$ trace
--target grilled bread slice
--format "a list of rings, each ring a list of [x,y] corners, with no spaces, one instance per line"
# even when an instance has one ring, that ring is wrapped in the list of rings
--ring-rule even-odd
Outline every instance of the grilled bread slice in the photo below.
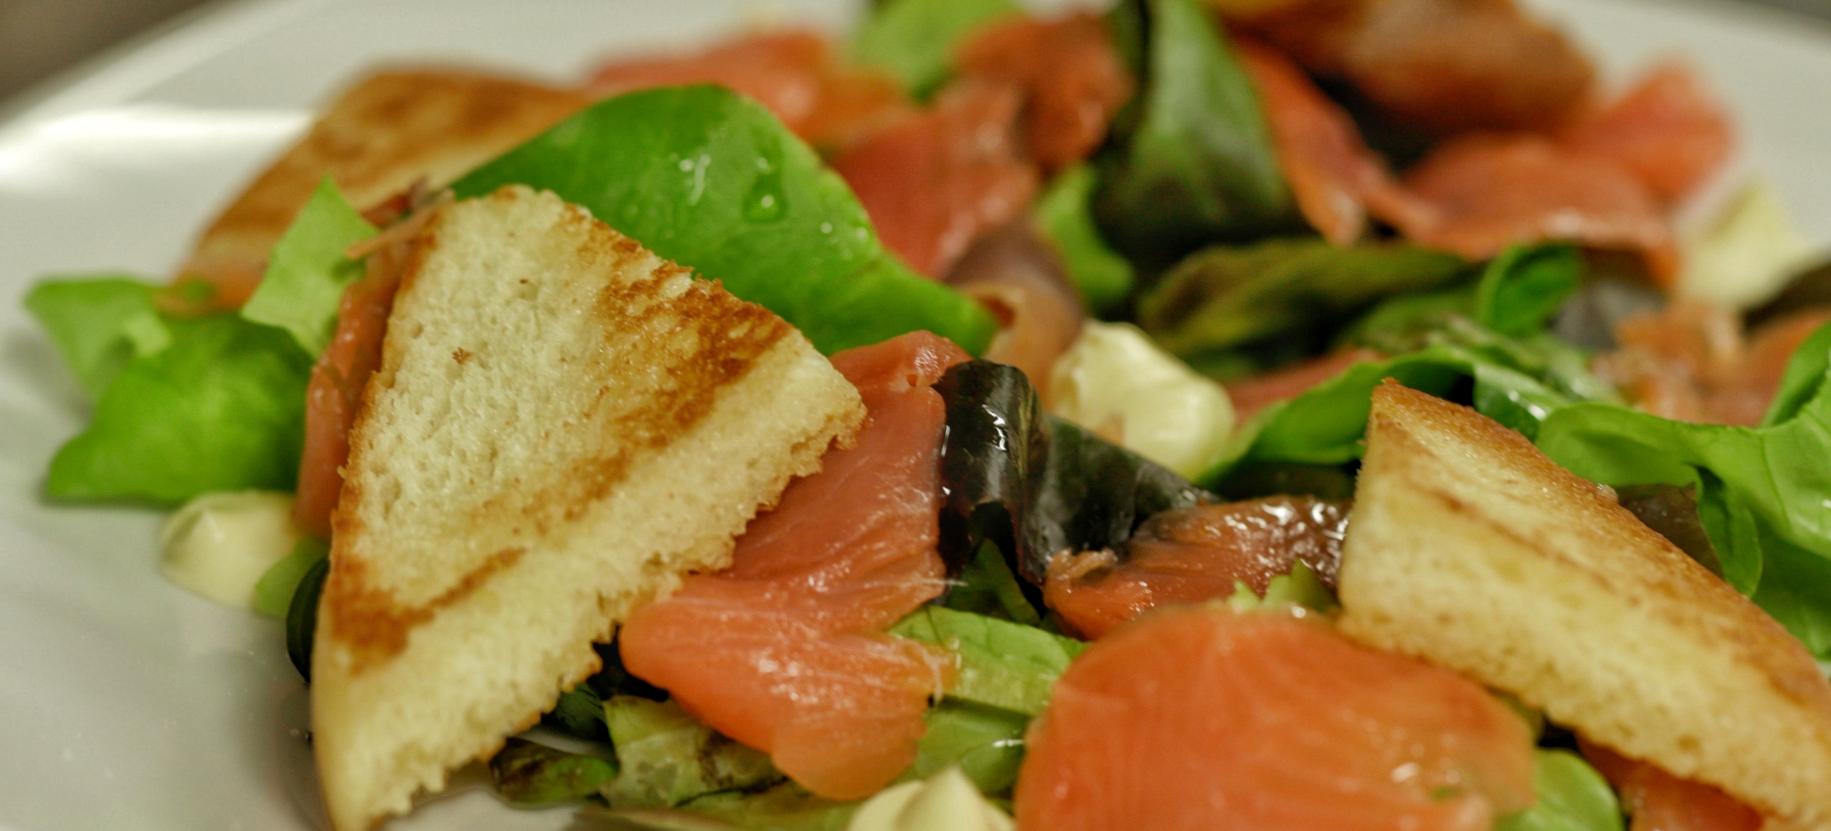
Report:
[[[423,180],[441,186],[582,108],[591,100],[581,93],[522,80],[462,70],[421,68],[388,70],[365,77],[341,93],[301,139],[263,172],[203,231],[191,256],[180,268],[180,276],[202,279],[219,286],[225,303],[237,306],[258,282],[269,252],[319,182],[330,175],[353,205],[367,209]]]
[[[1388,382],[1375,391],[1365,454],[1339,576],[1342,628],[1348,635],[1374,646],[1423,657],[1511,693],[1589,739],[1678,775],[1712,784],[1782,821],[1803,828],[1831,828],[1831,687],[1800,644],[1766,614],[1616,504],[1610,493],[1554,464],[1523,437],[1470,410]]]
[[[734,539],[758,510],[773,504],[791,477],[814,472],[829,444],[849,440],[865,415],[856,390],[788,323],[663,260],[552,195],[516,187],[442,208],[417,236],[387,330],[382,361],[353,430],[316,636],[311,696],[315,751],[327,806],[336,829],[354,831],[407,808],[415,791],[441,789],[449,768],[490,755],[599,665],[593,648],[634,605],[671,590],[682,572],[728,565]]]

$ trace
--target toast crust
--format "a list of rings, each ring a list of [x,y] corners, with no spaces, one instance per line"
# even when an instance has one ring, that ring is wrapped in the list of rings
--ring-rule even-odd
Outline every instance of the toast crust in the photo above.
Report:
[[[376,71],[343,90],[302,137],[238,194],[200,234],[193,252],[179,268],[178,276],[208,280],[230,294],[244,294],[257,285],[269,252],[320,181],[329,175],[355,207],[368,208],[422,180],[440,186],[588,105],[590,99],[582,93],[510,77],[430,66]],[[241,297],[225,296],[224,304],[239,305]]]
[[[1831,687],[1802,646],[1773,619],[1616,503],[1612,493],[1559,467],[1519,434],[1465,408],[1388,381],[1375,391],[1365,456],[1341,566],[1342,630],[1370,645],[1427,658],[1514,694],[1586,738],[1684,777],[1708,782],[1784,821],[1817,828],[1831,822]]]

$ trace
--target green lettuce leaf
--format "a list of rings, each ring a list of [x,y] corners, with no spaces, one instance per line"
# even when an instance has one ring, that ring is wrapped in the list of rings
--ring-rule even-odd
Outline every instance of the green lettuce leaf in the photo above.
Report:
[[[1018,12],[1020,8],[1011,0],[890,0],[877,5],[856,35],[852,50],[853,58],[863,64],[884,70],[896,78],[914,95],[925,97],[951,74],[954,50],[973,32],[999,17]]]
[[[1223,354],[1244,351],[1261,355],[1268,363],[1320,352],[1334,338],[1337,327],[1394,294],[1438,288],[1459,280],[1467,265],[1456,255],[1395,243],[1336,246],[1318,238],[1274,239],[1245,247],[1212,247],[1188,256],[1138,301],[1139,325],[1166,349],[1202,369]]]
[[[696,86],[648,90],[612,98],[589,108],[458,180],[452,187],[460,197],[478,196],[512,183],[554,191],[665,257],[721,282],[733,294],[769,308],[802,331],[819,349],[829,353],[922,328],[937,333],[976,353],[983,350],[997,326],[989,312],[950,288],[912,273],[880,244],[864,211],[843,181],[760,105],[720,87]]]
[[[1335,596],[1321,581],[1315,572],[1302,562],[1295,562],[1288,573],[1274,577],[1270,580],[1263,595],[1259,595],[1243,582],[1236,582],[1234,593],[1225,600],[1226,604],[1235,611],[1282,610],[1301,608],[1328,614],[1340,607]]]
[[[597,793],[599,788],[617,775],[617,766],[612,761],[594,756],[571,752],[519,738],[508,738],[503,749],[489,760],[489,769],[496,792],[512,804],[523,807],[533,807],[577,801]]]
[[[240,311],[246,319],[280,328],[292,335],[306,353],[314,357],[322,353],[332,337],[344,288],[362,275],[362,264],[343,256],[351,245],[375,235],[378,230],[346,201],[328,176],[321,182],[273,248],[262,282]]]
[[[1094,169],[1086,165],[1076,165],[1056,175],[1034,206],[1033,216],[1038,228],[1052,241],[1069,277],[1090,309],[1096,312],[1108,312],[1120,307],[1130,295],[1136,277],[1132,264],[1112,249],[1099,230],[1092,213],[1092,201],[1098,180]]]
[[[983,794],[990,796],[1007,795],[1015,783],[1024,753],[1024,739],[1029,717],[1006,710],[953,701],[944,701],[926,714],[926,731],[918,745],[917,757],[910,770],[902,777],[903,781],[925,779],[956,764]]]
[[[122,366],[97,403],[91,424],[59,450],[51,462],[45,489],[51,498],[76,500],[136,500],[172,506],[204,492],[253,489],[289,490],[294,485],[302,440],[305,387],[311,361],[284,333],[229,314],[165,321],[171,340],[164,349],[135,359]]]
[[[1293,463],[1307,465],[1335,465],[1360,458],[1373,388],[1386,378],[1394,378],[1406,386],[1443,397],[1460,398],[1510,428],[1530,436],[1537,433],[1540,423],[1553,412],[1582,399],[1567,384],[1519,363],[1515,356],[1494,345],[1442,342],[1399,357],[1361,363],[1287,401],[1267,407],[1237,432],[1227,455],[1215,468],[1198,479],[1212,482],[1243,463]]]
[[[307,537],[299,540],[289,555],[275,563],[264,573],[255,586],[253,609],[259,613],[274,618],[285,618],[291,606],[294,595],[306,575],[316,563],[328,556],[328,544],[321,540]]]
[[[600,790],[612,807],[654,808],[679,806],[701,796],[723,791],[760,789],[783,779],[764,754],[726,738],[693,718],[673,702],[659,702],[640,697],[619,695],[604,701],[604,713],[621,772]]]
[[[113,378],[132,359],[157,352],[169,344],[171,336],[155,305],[159,289],[148,283],[122,276],[106,276],[53,278],[37,283],[24,299],[24,306],[46,331],[53,344],[83,388],[92,398],[101,394]]]
[[[1582,283],[1584,263],[1576,249],[1562,245],[1514,246],[1484,266],[1472,282],[1443,289],[1402,294],[1386,299],[1349,327],[1338,339],[1394,353],[1416,348],[1419,339],[1442,327],[1448,318],[1460,316],[1503,336],[1528,337],[1542,331]]]
[[[1782,395],[1776,401],[1765,426],[1753,428],[1680,422],[1617,406],[1585,404],[1565,408],[1548,416],[1537,435],[1538,445],[1552,458],[1581,476],[1613,486],[1667,484],[1691,489],[1697,494],[1701,518],[1719,558],[1725,579],[1761,604],[1820,656],[1831,655],[1831,579],[1831,545],[1831,454],[1831,387],[1825,367],[1831,362],[1831,326],[1823,327],[1806,341],[1789,366]]]
[[[937,606],[927,606],[902,619],[889,630],[890,634],[942,647],[958,656],[958,673],[945,693],[949,699],[1030,715],[1039,714],[1047,703],[1052,686],[1071,660],[1086,648],[1086,643],[1029,626]]]
[[[1524,336],[1543,330],[1582,283],[1583,263],[1580,253],[1570,246],[1559,245],[1513,246],[1488,264],[1475,287],[1473,318],[1483,326],[1502,335]]]
[[[981,544],[950,584],[945,594],[936,603],[947,608],[1003,619],[1030,626],[1042,625],[1042,617],[1025,592],[997,545],[986,542]]]
[[[1495,831],[1622,831],[1624,826],[1622,810],[1614,792],[1602,775],[1576,754],[1560,750],[1536,750],[1534,758],[1534,782],[1537,799],[1533,806],[1524,811],[1501,818],[1495,825]]]
[[[1283,180],[1255,90],[1208,11],[1198,0],[1127,0],[1109,18],[1122,55],[1133,60],[1141,91],[1117,120],[1109,149],[1101,154],[1096,213],[1107,237],[1129,252],[1162,262],[1202,244],[1222,239],[1245,239],[1298,226],[1292,200]]]
[[[578,814],[578,829],[600,828],[613,831],[844,831],[859,803],[830,801],[812,795],[792,782],[785,782],[757,792],[718,792],[699,797],[677,808],[586,808]]]

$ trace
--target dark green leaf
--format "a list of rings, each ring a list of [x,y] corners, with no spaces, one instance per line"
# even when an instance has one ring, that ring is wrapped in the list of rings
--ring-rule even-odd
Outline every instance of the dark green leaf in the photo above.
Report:
[[[25,296],[24,306],[41,325],[86,392],[92,397],[99,395],[131,359],[161,350],[170,342],[170,335],[154,304],[158,290],[150,284],[123,276],[53,278],[39,283]]]
[[[1036,224],[1053,243],[1069,276],[1090,308],[1097,312],[1111,311],[1121,306],[1130,294],[1136,277],[1131,263],[1114,251],[1101,234],[1092,216],[1092,200],[1097,180],[1094,169],[1084,165],[1078,165],[1058,173],[1038,200],[1033,211]]]
[[[166,321],[172,339],[164,349],[135,359],[123,366],[98,401],[91,424],[59,450],[51,463],[45,490],[51,497],[80,500],[140,500],[172,505],[208,491],[292,488],[302,443],[305,386],[310,361],[283,332],[228,315]]]
[[[1101,177],[1095,208],[1102,226],[1122,249],[1163,261],[1203,244],[1222,239],[1244,239],[1297,226],[1292,200],[1283,180],[1253,86],[1203,5],[1196,0],[1128,0],[1115,12],[1112,22],[1121,55],[1135,60],[1141,74],[1140,93],[1116,123],[1111,147],[1100,158]]]
[[[601,785],[616,776],[617,770],[613,762],[597,757],[572,753],[518,738],[508,738],[504,748],[490,759],[489,768],[496,791],[508,802],[523,807],[535,807],[581,800],[596,793]]]
[[[542,716],[542,723],[578,738],[594,741],[609,741],[609,736],[603,699],[588,681],[562,693],[554,708]]]
[[[965,296],[910,271],[884,249],[847,185],[759,104],[722,88],[697,86],[648,90],[612,98],[591,107],[462,178],[453,187],[459,196],[476,196],[513,183],[554,191],[665,257],[721,282],[731,293],[767,307],[798,328],[825,353],[877,342],[905,332],[926,328],[976,353],[984,348],[997,326],[990,314]]]
[[[1790,360],[1783,374],[1782,381],[1762,422],[1762,426],[1772,426],[1795,418],[1818,391],[1831,368],[1831,323],[1819,329],[1803,343]]]
[[[944,551],[953,561],[950,571],[957,572],[984,540],[996,543],[1026,582],[1041,585],[1050,555],[1063,551],[1111,548],[1126,540],[1139,522],[1158,512],[1194,504],[1207,496],[1177,474],[1060,420],[1043,416],[1037,395],[1021,371],[1009,366],[974,360],[951,368],[934,387],[946,401],[947,429],[940,466],[947,499],[942,512]]]
[[[1360,458],[1373,387],[1390,377],[1411,388],[1472,404],[1477,410],[1528,436],[1535,434],[1541,421],[1555,410],[1582,399],[1542,367],[1521,367],[1518,345],[1506,346],[1496,335],[1486,344],[1477,339],[1478,329],[1463,343],[1444,341],[1392,359],[1361,363],[1289,400],[1267,407],[1236,433],[1230,453],[1200,481],[1214,481],[1243,463],[1337,465]]]
[[[1458,280],[1467,266],[1455,255],[1399,244],[1333,245],[1317,238],[1274,239],[1247,247],[1213,247],[1189,256],[1139,300],[1139,324],[1170,352],[1189,359],[1262,346],[1314,355],[1332,339],[1338,326],[1378,302],[1399,293],[1439,288]]]
[[[857,34],[851,51],[857,62],[884,70],[896,78],[914,95],[925,96],[950,75],[955,50],[976,30],[999,17],[1018,12],[1020,8],[1011,0],[888,0],[874,9]]]
[[[344,289],[362,275],[363,265],[344,256],[349,247],[378,233],[343,197],[329,177],[322,181],[273,248],[261,283],[240,311],[249,320],[283,329],[292,335],[307,355],[321,355],[333,335]]]
[[[1405,291],[1385,299],[1339,335],[1338,340],[1363,345],[1396,354],[1418,348],[1453,318],[1463,318],[1502,336],[1527,337],[1540,333],[1582,281],[1583,263],[1580,254],[1566,245],[1516,246],[1484,265],[1469,282],[1431,291]]]
[[[288,613],[294,595],[303,578],[315,564],[325,559],[328,553],[328,544],[321,540],[307,537],[299,540],[287,557],[277,562],[265,572],[255,586],[253,607],[258,613],[277,618],[284,618]]]
[[[1475,287],[1473,319],[1486,328],[1502,335],[1520,337],[1542,331],[1582,282],[1583,262],[1580,253],[1568,245],[1513,246],[1487,265]]]
[[[1597,771],[1576,754],[1560,750],[1536,750],[1534,758],[1534,782],[1537,799],[1530,809],[1501,818],[1495,825],[1495,831],[1623,831],[1622,810],[1610,785]]]
[[[673,702],[658,702],[632,696],[616,696],[604,702],[604,714],[621,769],[617,777],[602,788],[602,794],[613,807],[648,808],[676,807],[701,796],[722,791],[758,789],[782,779],[766,755],[726,738],[694,719]]]
[[[939,646],[957,655],[957,674],[945,693],[949,699],[1034,716],[1043,710],[1054,682],[1087,644],[1030,626],[935,606],[927,606],[909,615],[890,629],[890,634]]]
[[[330,562],[328,557],[317,561],[305,572],[292,596],[285,620],[285,638],[289,658],[304,680],[310,682],[312,653],[319,603]]]

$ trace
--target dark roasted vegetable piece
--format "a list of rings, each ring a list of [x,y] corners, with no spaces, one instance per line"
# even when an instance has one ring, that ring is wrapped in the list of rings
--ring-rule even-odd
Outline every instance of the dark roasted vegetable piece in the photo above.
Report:
[[[1745,314],[1745,323],[1751,329],[1794,312],[1812,309],[1821,309],[1831,307],[1831,259],[1803,271],[1791,279],[1783,290],[1774,298]]]
[[[294,593],[286,616],[285,633],[288,656],[303,679],[309,683],[313,642],[316,625],[319,600],[331,564],[328,556],[316,562],[302,577]]]
[[[1614,332],[1621,322],[1640,315],[1655,313],[1668,302],[1665,294],[1646,280],[1630,275],[1603,273],[1590,277],[1560,308],[1552,323],[1552,332],[1561,339],[1581,349],[1599,351],[1619,348]]]
[[[1659,533],[1692,558],[1721,578],[1724,573],[1720,556],[1710,538],[1701,513],[1696,487],[1670,484],[1627,485],[1616,489],[1618,501],[1648,527]]]
[[[519,806],[532,807],[581,800],[596,793],[599,787],[616,776],[617,768],[610,760],[572,753],[518,738],[509,738],[504,748],[489,760],[489,768],[496,791],[506,800]]]
[[[947,404],[947,431],[941,462],[946,498],[942,513],[943,554],[956,574],[983,540],[998,545],[1019,575],[1034,587],[1043,584],[1049,555],[1062,551],[1110,548],[1123,542],[1140,522],[1159,511],[1201,503],[1211,497],[1175,473],[1063,421],[1045,417],[1032,385],[1017,368],[976,360],[953,367],[935,387]]]

